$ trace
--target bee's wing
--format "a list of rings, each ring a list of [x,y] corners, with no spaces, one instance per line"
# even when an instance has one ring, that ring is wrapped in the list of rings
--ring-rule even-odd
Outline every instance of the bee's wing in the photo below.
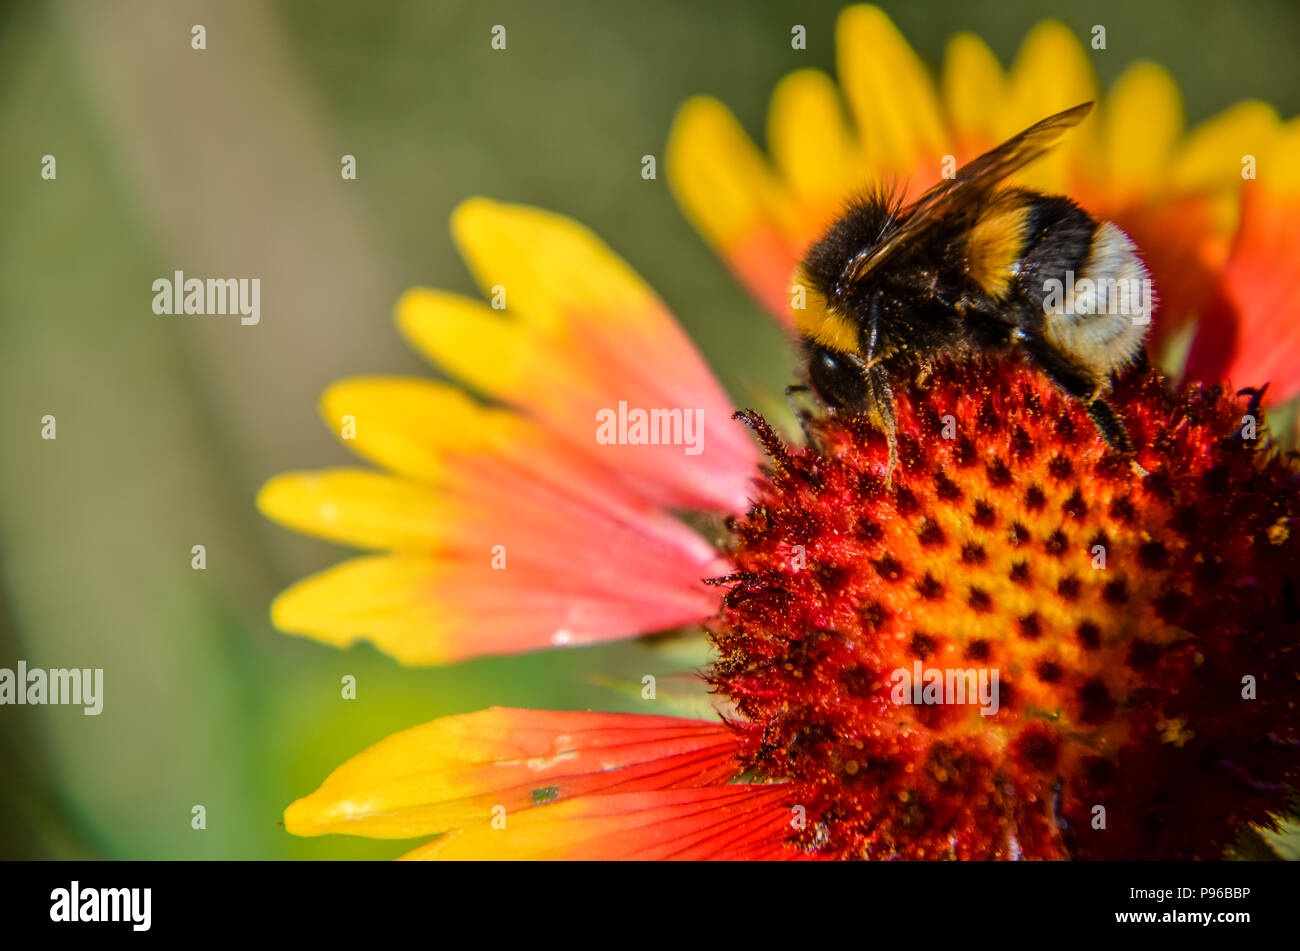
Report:
[[[1086,102],[1042,120],[997,147],[964,165],[955,176],[932,187],[900,213],[901,224],[867,254],[852,262],[841,283],[851,284],[882,264],[898,249],[912,243],[916,237],[942,217],[981,201],[1004,179],[1050,150],[1064,133],[1084,119],[1092,109],[1093,102]]]

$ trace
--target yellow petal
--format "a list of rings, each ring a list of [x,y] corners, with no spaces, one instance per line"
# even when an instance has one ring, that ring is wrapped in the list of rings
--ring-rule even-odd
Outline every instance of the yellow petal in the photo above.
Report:
[[[589,378],[569,362],[577,352],[575,347],[562,347],[563,353],[555,353],[555,344],[543,332],[521,320],[506,318],[480,302],[454,294],[419,287],[404,294],[397,304],[396,318],[399,329],[415,349],[460,381],[493,398],[534,406],[550,406],[559,394],[583,389]],[[611,317],[626,315],[611,311]]]
[[[443,662],[450,655],[440,647],[446,626],[432,592],[441,564],[433,557],[409,555],[381,555],[349,560],[301,581],[282,593],[271,605],[272,623],[281,630],[310,637],[343,648],[363,638],[371,640],[381,649],[407,664],[430,664]]]
[[[1266,103],[1247,99],[1232,106],[1194,128],[1173,165],[1170,175],[1172,187],[1181,191],[1238,189],[1243,181],[1244,159],[1248,156],[1260,157],[1272,146],[1279,127],[1277,112]]]
[[[336,469],[313,472],[284,473],[270,480],[259,493],[256,504],[266,516],[296,530],[360,548],[430,551],[445,541],[449,513],[435,492],[416,483],[384,474],[358,469]]]
[[[687,218],[712,246],[726,251],[766,227],[788,232],[792,217],[784,191],[759,151],[727,108],[716,99],[696,96],[682,105],[675,115],[666,147],[666,167],[672,191]]]
[[[985,147],[996,145],[1003,128],[998,115],[1006,100],[1006,81],[1000,63],[984,41],[976,35],[962,32],[955,35],[949,41],[942,80],[943,95],[952,129],[963,139],[985,142]]]
[[[1293,119],[1280,126],[1265,164],[1257,173],[1263,187],[1272,193],[1289,198],[1300,194],[1300,119]]]
[[[320,408],[325,421],[345,445],[371,461],[416,480],[434,482],[446,477],[448,452],[475,453],[509,446],[520,438],[526,424],[513,412],[479,406],[456,386],[419,379],[392,377],[355,377],[332,384],[322,396]]]
[[[1168,179],[1169,162],[1183,131],[1183,110],[1179,90],[1166,70],[1152,63],[1140,62],[1129,67],[1117,80],[1108,98],[1105,119],[1106,162],[1112,187],[1121,192],[1144,192],[1148,198],[1162,190]]]
[[[846,120],[837,89],[829,76],[819,70],[803,69],[787,75],[778,85],[773,95],[768,120],[768,143],[774,162],[787,182],[802,196],[817,201],[839,201],[861,183],[865,172],[857,144]]]
[[[907,174],[926,158],[938,166],[938,158],[950,151],[937,96],[928,70],[887,15],[874,5],[857,5],[846,8],[839,16],[836,29],[837,64],[844,92],[857,125],[858,135],[870,167]]]
[[[570,327],[574,313],[600,314],[611,319],[636,320],[654,308],[657,299],[637,274],[610,248],[586,228],[571,219],[527,206],[502,203],[482,198],[467,199],[452,214],[452,236],[485,295],[500,301],[510,313],[545,334],[560,335]]]
[[[1009,107],[1004,112],[999,142],[1047,117],[1082,103],[1098,100],[1098,88],[1094,72],[1080,41],[1065,25],[1057,21],[1045,21],[1036,25],[1026,37],[1012,67],[1009,85]],[[1070,131],[1055,148],[1016,178],[1024,184],[1052,193],[1069,191],[1071,183],[1067,170],[1075,163],[1094,172],[1099,164],[1100,148],[1097,141],[1099,106],[1075,129]]]

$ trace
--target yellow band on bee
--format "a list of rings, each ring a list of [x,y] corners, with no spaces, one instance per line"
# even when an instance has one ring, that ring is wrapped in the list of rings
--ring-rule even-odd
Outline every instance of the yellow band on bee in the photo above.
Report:
[[[806,307],[793,309],[795,325],[800,334],[832,350],[847,353],[857,352],[859,348],[859,335],[857,329],[849,318],[832,312],[826,308],[821,298],[809,290],[807,294]]]

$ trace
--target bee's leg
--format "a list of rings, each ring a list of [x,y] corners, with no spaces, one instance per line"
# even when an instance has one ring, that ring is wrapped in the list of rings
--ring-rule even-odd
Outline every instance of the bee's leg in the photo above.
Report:
[[[1111,448],[1123,454],[1131,454],[1133,450],[1131,441],[1125,428],[1112,408],[1104,400],[1094,398],[1086,404],[1090,416],[1103,439]]]
[[[870,400],[869,418],[885,437],[888,450],[888,459],[885,483],[887,489],[890,485],[899,459],[897,445],[897,425],[893,407],[893,391],[878,370],[868,373]]]
[[[1104,382],[1100,384],[1088,374],[1081,371],[1038,335],[1022,330],[1016,335],[1030,356],[1062,390],[1083,403],[1104,442],[1112,449],[1122,454],[1132,454],[1132,443],[1122,422],[1112,408],[1099,396],[1105,389]]]
[[[809,425],[812,418],[808,410],[799,406],[794,399],[794,393],[811,393],[811,388],[805,384],[790,384],[785,389],[785,395],[789,408],[799,424],[807,445],[820,455],[821,451],[821,446],[814,432]]]

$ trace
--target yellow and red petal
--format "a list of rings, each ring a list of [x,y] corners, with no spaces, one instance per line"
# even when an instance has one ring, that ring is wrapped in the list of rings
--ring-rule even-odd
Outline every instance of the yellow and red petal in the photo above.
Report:
[[[674,118],[665,153],[669,183],[682,211],[746,289],[774,316],[788,323],[791,279],[804,247],[797,235],[808,226],[808,220],[730,111],[714,98],[697,96],[681,106]]]
[[[660,506],[736,511],[744,507],[757,452],[747,433],[731,417],[733,407],[697,351],[663,304],[625,262],[585,228],[567,218],[527,207],[471,198],[453,213],[453,233],[469,266],[493,306],[448,293],[419,289],[407,293],[396,308],[399,327],[418,350],[476,390],[518,407],[577,452],[607,468],[645,499]],[[643,441],[625,422],[635,413],[657,414]],[[601,426],[611,419],[619,426],[617,432]]]
[[[787,860],[807,857],[785,843],[795,814],[787,800],[788,790],[780,785],[735,785],[587,796],[505,817],[504,829],[487,822],[447,834],[405,855],[405,859],[588,860]]]
[[[519,653],[551,647],[588,645],[696,623],[716,610],[716,595],[709,590],[621,574],[628,566],[620,559],[609,557],[599,579],[585,579],[571,568],[513,561],[505,571],[491,568],[492,552],[485,551],[477,561],[444,556],[382,555],[352,559],[296,583],[278,597],[272,607],[272,622],[281,630],[310,637],[343,648],[365,638],[401,662],[414,665],[452,663],[473,657]]]
[[[644,792],[723,784],[736,773],[734,734],[722,724],[660,716],[582,712],[553,712],[494,707],[476,713],[445,717],[386,738],[337,768],[314,793],[291,804],[284,815],[287,829],[297,835],[340,833],[385,838],[410,838],[488,823],[504,810],[508,823],[518,825],[527,811],[546,806],[548,810],[596,793]]]
[[[700,580],[726,570],[713,547],[684,523],[652,504],[610,469],[516,412],[481,407],[450,386],[418,380],[365,378],[338,382],[326,393],[322,406],[326,419],[349,427],[343,441],[366,458],[394,469],[398,476],[347,469],[284,474],[270,481],[258,497],[259,508],[269,517],[298,530],[359,547],[391,550],[394,555],[353,560],[297,583],[276,600],[271,614],[276,627],[344,647],[364,638],[406,663],[445,663],[467,658],[616,639],[696,623],[716,610],[717,594]]]
[[[1206,379],[1226,379],[1238,387],[1257,387],[1269,383],[1268,402],[1280,403],[1300,394],[1300,289],[1294,277],[1300,270],[1300,121],[1295,119],[1282,128],[1268,151],[1260,156],[1259,177],[1243,191],[1240,224],[1215,295],[1201,321],[1188,360],[1188,373]]]

